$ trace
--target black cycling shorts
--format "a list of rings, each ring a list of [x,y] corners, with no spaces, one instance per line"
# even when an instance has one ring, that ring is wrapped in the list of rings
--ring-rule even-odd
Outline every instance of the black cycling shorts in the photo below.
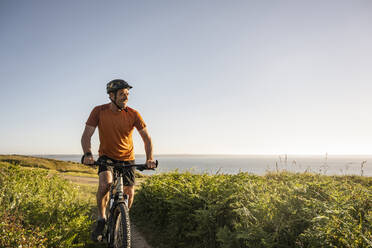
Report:
[[[124,168],[123,181],[124,186],[134,186],[135,184],[135,168],[133,167],[129,168]],[[125,161],[121,161],[113,159],[110,158],[104,155],[102,156],[100,156],[97,161],[100,162],[107,163],[107,160],[111,160],[114,163],[124,162],[126,164],[134,164],[135,162],[135,160]],[[105,164],[106,165],[99,165],[99,167],[98,174],[99,174],[104,171],[111,171],[112,174],[113,172],[113,167]]]

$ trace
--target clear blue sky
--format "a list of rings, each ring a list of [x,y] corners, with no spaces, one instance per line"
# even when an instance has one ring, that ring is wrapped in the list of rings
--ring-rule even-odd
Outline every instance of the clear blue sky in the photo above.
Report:
[[[104,87],[112,78],[123,78],[133,85],[129,105],[140,112],[147,124],[154,143],[154,152],[160,154],[184,153],[221,154],[319,154],[324,153],[371,154],[372,148],[372,1],[343,0],[299,1],[200,1],[11,1],[1,0],[0,8],[0,153],[43,154],[81,154],[80,139],[86,120],[93,106],[109,102]],[[137,153],[144,153],[138,133],[134,136]],[[98,134],[93,137],[93,151],[98,151]]]

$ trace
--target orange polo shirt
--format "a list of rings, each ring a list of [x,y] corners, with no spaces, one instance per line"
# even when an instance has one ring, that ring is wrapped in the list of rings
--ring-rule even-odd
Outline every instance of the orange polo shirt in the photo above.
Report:
[[[113,112],[110,108],[110,103],[98,106],[93,109],[85,125],[96,127],[98,126],[100,143],[99,152],[99,156],[105,155],[113,159],[124,161],[135,159],[133,145],[132,134],[135,126],[138,132],[147,126],[138,112],[131,108],[127,107],[127,111]]]

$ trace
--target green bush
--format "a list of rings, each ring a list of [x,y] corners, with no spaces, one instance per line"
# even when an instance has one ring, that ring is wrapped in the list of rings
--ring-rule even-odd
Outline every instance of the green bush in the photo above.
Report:
[[[0,220],[1,218],[0,227],[0,247],[38,247],[42,248],[46,247],[46,238],[42,236],[39,232],[39,228],[31,229],[33,228],[25,228],[22,223],[22,219],[21,214],[17,212],[13,212],[12,214],[4,212],[0,209]]]
[[[89,207],[87,203],[78,202],[78,191],[72,184],[67,181],[56,176],[50,176],[47,171],[40,169],[25,169],[4,162],[0,162],[0,216],[1,220],[0,229],[0,247],[36,247],[82,247],[87,239],[90,231],[91,221],[89,218]],[[12,229],[12,235],[8,234]]]
[[[223,248],[254,247],[372,247],[372,198],[371,190],[372,182],[371,178],[350,176],[337,177],[309,174],[273,173],[262,176],[257,176],[245,173],[240,173],[236,175],[195,175],[191,173],[182,173],[174,172],[150,177],[143,183],[136,196],[134,206],[131,211],[132,216],[138,226],[146,233],[151,234],[151,242],[157,247],[214,247]]]

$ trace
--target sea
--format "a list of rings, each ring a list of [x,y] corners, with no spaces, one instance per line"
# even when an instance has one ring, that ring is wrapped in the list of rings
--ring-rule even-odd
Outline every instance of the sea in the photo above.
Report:
[[[155,155],[155,159],[160,163],[156,171],[144,171],[145,174],[153,174],[174,171],[184,172],[189,171],[200,174],[202,173],[215,174],[235,174],[241,172],[246,172],[258,175],[263,175],[269,172],[283,171],[298,172],[308,172],[326,175],[353,175],[372,176],[372,155],[330,155],[328,154],[320,155],[230,155]],[[81,155],[67,154],[62,155],[32,155],[35,156],[60,160],[77,162],[81,162]],[[141,154],[136,155],[136,163],[145,163],[145,155]]]

